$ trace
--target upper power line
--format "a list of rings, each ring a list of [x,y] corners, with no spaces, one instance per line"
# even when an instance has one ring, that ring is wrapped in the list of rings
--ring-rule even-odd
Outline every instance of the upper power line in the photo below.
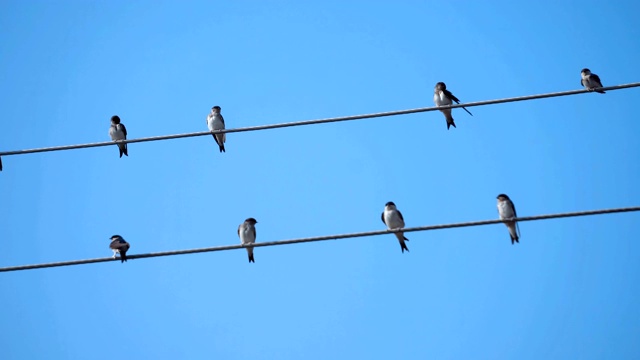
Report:
[[[478,226],[503,223],[505,221],[497,219],[498,220],[488,220],[447,224],[426,226],[387,230],[382,230],[304,238],[276,241],[255,243],[251,245],[230,245],[202,248],[131,255],[127,255],[128,260],[199,253],[240,249],[250,247],[260,247],[295,244],[300,243],[343,239],[361,237],[385,235],[401,231],[406,233],[411,232]],[[616,213],[633,212],[640,211],[640,206],[635,207],[617,208],[586,211],[552,214],[522,217],[516,218],[517,222],[543,220],[560,218],[587,216]],[[0,268],[0,272],[16,271],[43,268],[68,266],[113,261],[120,261],[120,259],[109,258],[100,258],[49,263],[8,267]]]
[[[222,133],[245,132],[316,124],[347,121],[409,114],[441,110],[447,108],[471,107],[538,99],[573,95],[587,93],[591,93],[591,91],[584,89],[567,91],[499,99],[474,102],[437,107],[429,107],[413,109],[358,115],[302,121],[228,129],[212,131],[206,131],[132,139],[118,141],[121,143],[130,143],[156,141],[201,136]],[[57,151],[114,145],[113,141],[100,142],[84,144],[70,145],[0,152],[0,156],[19,155],[33,153]],[[636,87],[640,87],[640,82],[599,88],[598,90],[609,91]]]

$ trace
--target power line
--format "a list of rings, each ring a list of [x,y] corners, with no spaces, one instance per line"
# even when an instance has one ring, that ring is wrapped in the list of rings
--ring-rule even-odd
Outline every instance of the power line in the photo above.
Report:
[[[400,231],[398,230],[380,230],[374,231],[335,235],[294,239],[288,240],[254,243],[253,248],[271,246],[286,245],[300,243],[343,239],[361,237],[385,235]],[[559,218],[587,216],[616,213],[631,212],[640,211],[640,206],[633,207],[608,209],[552,214],[516,218],[518,222],[529,221],[543,220]],[[213,247],[161,252],[132,255],[127,255],[127,259],[131,260],[156,257],[199,253],[232,250],[240,249],[248,247],[244,245],[227,245]],[[67,266],[114,261],[120,261],[120,258],[100,258],[40,264],[16,266],[0,268],[0,272],[4,272],[26,270],[42,268]],[[405,233],[423,231],[497,224],[502,223],[502,220],[486,220],[481,221],[425,226],[400,229]]]
[[[435,111],[448,108],[471,107],[538,99],[573,95],[587,93],[592,93],[585,89],[567,91],[500,99],[482,101],[438,107],[431,107],[403,110],[341,117],[311,120],[265,125],[247,127],[221,130],[196,132],[180,134],[157,136],[119,141],[119,143],[130,143],[156,141],[201,136],[222,133],[245,132],[299,126],[374,118],[409,114],[423,112]],[[114,145],[115,141],[106,141],[102,142],[31,149],[0,152],[0,156],[19,155],[33,153],[57,151]],[[601,88],[602,90],[609,91],[636,87],[640,86],[640,83],[626,84]]]

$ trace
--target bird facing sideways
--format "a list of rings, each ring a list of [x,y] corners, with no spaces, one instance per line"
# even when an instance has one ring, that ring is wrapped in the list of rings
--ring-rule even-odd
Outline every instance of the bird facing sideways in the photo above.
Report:
[[[500,219],[503,220],[508,229],[511,239],[512,244],[519,241],[520,232],[517,222],[511,219],[517,218],[516,210],[514,205],[510,198],[505,194],[499,194],[497,197],[497,206]]]
[[[121,263],[127,261],[126,253],[130,247],[129,243],[123,238],[119,235],[114,235],[109,239],[111,239],[110,248],[113,252],[113,258],[116,258],[116,254],[119,253],[120,255]]]
[[[600,79],[598,75],[592,73],[588,68],[581,69],[581,85],[585,87],[588,91],[594,91],[605,95],[605,91],[597,89],[603,87]]]
[[[393,202],[386,202],[384,210],[381,216],[382,222],[386,225],[389,230],[394,230],[404,228],[405,225],[403,217],[401,213]],[[401,247],[402,253],[405,251],[410,252],[405,242],[410,240],[405,237],[403,232],[394,233],[397,238],[399,242]]]
[[[111,117],[111,125],[109,130],[109,134],[112,141],[126,140],[127,135],[127,131],[125,125],[121,123],[119,116],[115,115]],[[119,149],[120,157],[121,158],[123,154],[128,156],[128,152],[127,143],[118,143],[117,145]]]
[[[247,245],[255,243],[256,239],[256,230],[255,225],[257,222],[257,220],[253,218],[247,218],[243,223],[239,225],[237,232],[241,242],[243,245]],[[253,247],[247,247],[247,250],[249,262],[255,263],[253,251]]]
[[[223,116],[221,114],[221,106],[213,106],[210,113],[207,117],[207,124],[210,131],[221,130],[225,129],[225,125]],[[226,141],[226,133],[220,133],[216,134],[211,134],[219,147],[220,152],[226,152],[224,145]]]
[[[459,99],[453,95],[450,91],[446,89],[446,86],[444,82],[438,82],[434,89],[434,102],[437,107],[451,105],[453,100],[458,104],[460,103]],[[454,120],[452,116],[452,108],[439,110],[444,114],[447,124],[447,130],[451,126],[456,127]],[[466,112],[473,116],[466,108],[462,107]]]

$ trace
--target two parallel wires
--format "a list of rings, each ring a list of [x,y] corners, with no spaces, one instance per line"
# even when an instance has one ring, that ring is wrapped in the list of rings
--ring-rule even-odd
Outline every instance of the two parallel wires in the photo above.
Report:
[[[393,116],[441,110],[447,108],[471,107],[555,97],[583,94],[592,92],[585,89],[482,101],[438,107],[430,107],[341,117],[301,121],[222,130],[158,136],[117,141],[121,143],[130,143],[156,141],[201,136],[222,133],[245,132],[299,126]],[[395,230],[385,230],[353,233],[267,242],[255,243],[249,246],[245,245],[231,245],[183,250],[161,252],[131,255],[126,258],[132,260],[138,259],[240,249],[250,247],[261,247],[353,238],[384,235],[401,231],[406,232],[412,232],[487,225],[502,223],[502,219],[414,227]],[[571,217],[576,217],[640,211],[640,207],[631,207],[541,215],[516,218],[519,222]],[[5,272],[86,264],[113,261],[120,261],[110,257],[50,263],[6,267],[0,268],[0,272]],[[45,152],[58,151],[114,145],[113,141],[102,142],[0,152],[0,157]],[[640,87],[640,82],[600,88],[606,91]]]

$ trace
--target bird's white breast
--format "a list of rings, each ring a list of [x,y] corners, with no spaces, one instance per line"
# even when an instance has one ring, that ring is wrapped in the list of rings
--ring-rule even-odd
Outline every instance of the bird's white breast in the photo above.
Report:
[[[213,131],[214,130],[218,130],[225,129],[224,123],[221,120],[221,119],[220,115],[209,115],[208,120],[208,124],[209,130]]]
[[[501,219],[506,219],[511,218],[515,216],[512,208],[508,201],[499,201],[497,207],[498,207],[498,211]]]
[[[117,125],[114,125],[110,127],[109,134],[112,140],[122,140],[125,138],[124,133],[122,130],[118,129]]]
[[[386,223],[387,227],[392,229],[397,228],[404,227],[404,223],[397,212],[398,211],[392,210],[385,210],[384,213],[385,225]]]
[[[253,232],[251,227],[247,225],[242,225],[240,229],[240,239],[242,244],[253,243],[255,242],[255,237],[253,236]]]
[[[436,106],[449,105],[451,104],[451,100],[445,95],[443,91],[439,91],[434,94],[434,104],[435,102]]]

